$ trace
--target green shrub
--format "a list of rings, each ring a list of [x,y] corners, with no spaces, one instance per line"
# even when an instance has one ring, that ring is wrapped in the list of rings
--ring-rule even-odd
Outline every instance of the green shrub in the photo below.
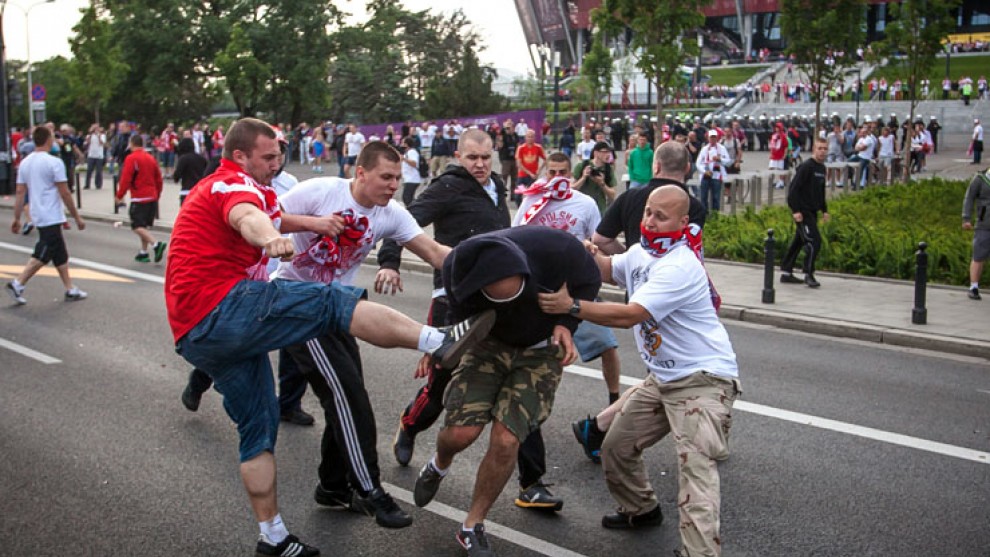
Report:
[[[824,241],[816,265],[818,269],[852,274],[913,280],[915,269],[915,254],[919,241],[928,243],[929,265],[929,281],[961,285],[968,284],[968,271],[971,254],[972,233],[963,231],[960,218],[963,198],[968,182],[943,180],[935,178],[887,187],[876,187],[829,201],[830,223],[818,222]],[[767,229],[774,229],[776,259],[778,264],[796,231],[787,206],[775,206],[756,212],[749,208],[739,215],[710,218],[704,229],[706,257],[755,263],[763,263],[763,245]]]

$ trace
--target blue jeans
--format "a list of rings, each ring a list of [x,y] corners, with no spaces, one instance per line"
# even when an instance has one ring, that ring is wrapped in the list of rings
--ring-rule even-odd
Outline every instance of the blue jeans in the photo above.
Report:
[[[240,438],[240,461],[245,462],[265,451],[274,452],[280,416],[268,352],[307,341],[329,331],[348,332],[355,307],[365,293],[363,289],[343,286],[279,280],[268,282],[243,280],[234,286],[217,306],[188,333],[177,342],[176,349],[188,362],[207,373],[213,379],[216,390],[224,397],[224,408],[237,426]]]
[[[598,358],[601,354],[609,349],[618,347],[618,342],[612,330],[607,327],[587,321],[582,321],[573,336],[574,344],[580,355],[582,362],[587,362]]]
[[[713,177],[702,177],[700,185],[700,199],[706,210],[720,211],[720,202],[722,191],[722,181]]]

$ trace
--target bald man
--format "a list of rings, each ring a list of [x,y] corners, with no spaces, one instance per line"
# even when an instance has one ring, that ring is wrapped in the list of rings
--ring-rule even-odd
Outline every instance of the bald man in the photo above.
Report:
[[[595,256],[603,280],[628,289],[629,303],[580,302],[576,317],[606,326],[633,328],[641,358],[649,371],[648,378],[622,395],[622,411],[615,414],[600,449],[607,487],[619,506],[616,512],[602,517],[603,527],[628,529],[660,525],[663,516],[643,463],[642,452],[671,432],[678,455],[679,477],[678,511],[682,547],[679,554],[690,557],[721,555],[719,475],[716,462],[727,458],[731,407],[740,390],[736,358],[728,335],[717,316],[708,277],[698,255],[687,243],[689,196],[678,185],[658,187],[648,198],[641,223],[641,242],[619,256]],[[539,295],[542,310],[551,314],[567,313],[574,303],[565,286],[557,292]]]

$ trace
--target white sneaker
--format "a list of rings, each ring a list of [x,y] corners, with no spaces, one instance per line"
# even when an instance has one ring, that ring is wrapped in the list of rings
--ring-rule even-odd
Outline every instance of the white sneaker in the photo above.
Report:
[[[81,290],[75,287],[65,292],[65,301],[77,301],[82,300],[88,297],[87,293]]]
[[[6,290],[11,297],[19,305],[23,305],[27,303],[27,299],[23,295],[25,290],[24,286],[17,287],[11,281],[6,286]]]

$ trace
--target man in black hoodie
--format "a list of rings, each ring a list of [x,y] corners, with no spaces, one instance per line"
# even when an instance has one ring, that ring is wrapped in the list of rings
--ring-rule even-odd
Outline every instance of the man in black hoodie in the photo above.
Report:
[[[814,276],[814,264],[821,247],[821,236],[817,226],[817,211],[823,212],[823,222],[828,222],[829,217],[825,195],[826,173],[825,162],[828,150],[827,141],[816,138],[813,150],[813,157],[799,166],[790,184],[787,200],[797,227],[797,232],[788,249],[781,263],[782,274],[780,279],[782,283],[804,283],[813,288],[821,286]],[[803,281],[793,275],[793,268],[802,247],[806,250],[803,268],[805,276]]]
[[[437,452],[421,471],[414,490],[414,502],[422,508],[433,499],[456,454],[471,446],[491,421],[490,445],[478,470],[471,506],[456,538],[471,556],[493,556],[482,525],[485,517],[509,479],[521,443],[549,417],[564,366],[573,362],[577,354],[571,336],[581,321],[572,315],[580,310],[580,300],[595,300],[601,285],[601,276],[593,258],[587,253],[582,243],[567,232],[541,227],[517,227],[476,236],[459,244],[444,261],[442,278],[452,317],[489,310],[496,311],[496,321],[487,338],[465,355],[463,363],[454,370],[445,394],[446,421],[437,438]],[[556,291],[566,285],[576,300],[569,315],[543,314],[538,304],[538,293]],[[421,360],[419,373],[424,376],[428,370],[428,360]]]

